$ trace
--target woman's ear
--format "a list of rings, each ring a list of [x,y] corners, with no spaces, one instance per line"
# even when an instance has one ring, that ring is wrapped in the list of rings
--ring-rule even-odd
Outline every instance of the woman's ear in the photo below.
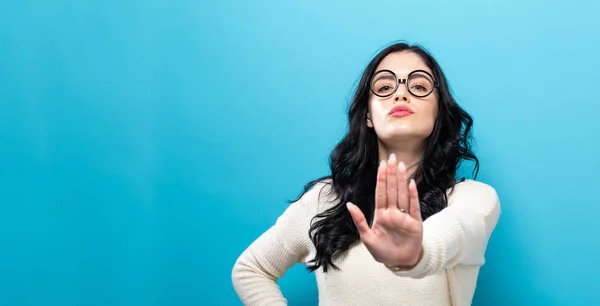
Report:
[[[368,127],[373,128],[373,124],[372,122],[370,113],[367,113],[367,115],[366,122]]]

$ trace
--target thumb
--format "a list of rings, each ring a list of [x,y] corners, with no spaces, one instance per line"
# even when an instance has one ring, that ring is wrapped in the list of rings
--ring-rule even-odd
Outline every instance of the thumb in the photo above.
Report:
[[[366,219],[364,215],[361,211],[359,207],[348,201],[347,206],[347,207],[353,220],[353,221],[357,228],[361,236],[367,235],[369,233],[370,229],[366,221]]]

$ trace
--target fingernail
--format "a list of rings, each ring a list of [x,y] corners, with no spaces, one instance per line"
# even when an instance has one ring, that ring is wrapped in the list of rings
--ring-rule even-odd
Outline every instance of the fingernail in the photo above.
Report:
[[[405,167],[404,161],[403,163],[402,160],[399,164],[399,167]]]
[[[346,207],[347,205],[348,210],[353,204],[351,202],[347,202]]]
[[[393,152],[390,156],[390,159],[396,159],[396,156]]]
[[[381,166],[385,166],[386,162],[385,160],[381,160],[380,164]]]
[[[416,184],[415,180],[413,179],[411,179],[410,182],[410,184]]]

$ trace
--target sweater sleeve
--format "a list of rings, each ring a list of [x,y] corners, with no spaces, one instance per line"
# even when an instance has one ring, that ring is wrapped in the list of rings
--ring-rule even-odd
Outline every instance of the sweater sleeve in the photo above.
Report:
[[[273,305],[287,305],[287,301],[283,295],[277,282],[293,265],[299,262],[305,262],[311,253],[312,245],[308,232],[311,220],[314,215],[312,211],[317,205],[318,193],[322,187],[318,184],[306,193],[298,201],[291,204],[270,228],[257,238],[239,257],[234,265],[232,272],[232,278],[233,286],[242,303],[247,306],[254,305],[268,306]]]
[[[424,254],[420,262],[410,270],[394,272],[396,275],[417,278],[422,278],[436,273],[445,268],[449,268],[456,265],[483,265],[485,261],[485,253],[489,239],[499,219],[500,211],[500,202],[496,191],[489,185],[475,181],[465,181],[456,185],[450,198],[448,207],[424,221],[423,226],[423,244]]]

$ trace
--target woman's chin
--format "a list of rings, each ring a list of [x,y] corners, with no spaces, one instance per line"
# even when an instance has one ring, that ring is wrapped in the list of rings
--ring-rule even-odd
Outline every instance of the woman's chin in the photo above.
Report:
[[[393,126],[389,126],[382,134],[378,134],[378,138],[386,143],[390,142],[405,141],[409,140],[412,141],[424,141],[428,136],[428,134],[421,130],[415,128],[408,125],[397,125]]]

